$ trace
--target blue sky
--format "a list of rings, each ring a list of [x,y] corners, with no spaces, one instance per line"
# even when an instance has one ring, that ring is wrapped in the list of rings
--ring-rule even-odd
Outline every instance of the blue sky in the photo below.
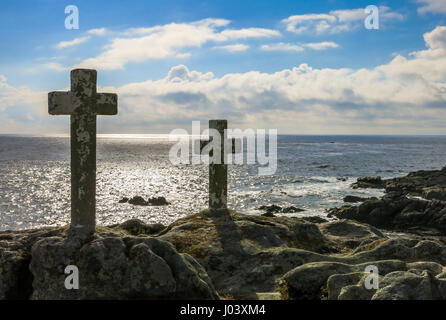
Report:
[[[48,91],[67,89],[69,85],[69,70],[76,67],[97,68],[99,90],[117,92],[120,98],[119,116],[100,120],[100,131],[110,133],[166,133],[177,127],[189,127],[192,120],[206,121],[211,117],[223,117],[242,128],[278,128],[280,133],[325,134],[329,133],[348,134],[446,134],[446,127],[443,123],[446,91],[446,6],[446,0],[362,1],[219,1],[114,1],[0,0],[0,97],[0,133],[45,133],[68,132],[67,119],[48,116],[45,98]],[[364,8],[370,5],[379,6],[380,30],[369,30],[364,27]],[[64,11],[68,4],[79,8],[79,30],[67,30],[63,24],[67,16]]]

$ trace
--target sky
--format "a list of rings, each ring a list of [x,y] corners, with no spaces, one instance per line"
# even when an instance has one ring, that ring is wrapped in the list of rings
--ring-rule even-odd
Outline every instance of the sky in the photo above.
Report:
[[[69,71],[76,68],[96,69],[98,73],[98,92],[118,93],[118,116],[98,116],[98,133],[165,134],[177,128],[191,130],[192,121],[201,121],[204,127],[210,119],[228,119],[231,128],[276,129],[282,134],[446,134],[446,0],[420,0],[364,1],[360,0],[268,1],[263,0],[161,1],[139,0],[120,1],[80,0],[76,1],[46,0],[0,0],[0,134],[69,134],[69,116],[49,116],[47,92],[69,90]],[[378,29],[365,28],[369,14],[364,9],[371,5],[378,7],[379,23]],[[65,12],[67,5],[78,8],[78,29],[66,28],[66,20],[72,23],[72,11]]]

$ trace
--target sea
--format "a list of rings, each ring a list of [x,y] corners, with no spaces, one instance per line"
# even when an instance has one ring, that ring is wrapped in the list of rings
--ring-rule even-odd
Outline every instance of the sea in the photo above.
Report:
[[[402,176],[412,171],[439,169],[446,165],[446,136],[321,136],[279,135],[277,139],[277,170],[272,175],[259,175],[258,164],[229,165],[229,207],[241,213],[249,215],[259,215],[265,212],[257,209],[263,205],[295,206],[304,210],[287,216],[313,216],[326,217],[327,209],[344,205],[343,198],[347,195],[366,197],[382,196],[382,190],[351,189],[351,185],[360,176],[379,176],[386,178]],[[195,165],[190,164],[174,165],[169,159],[169,152],[175,142],[169,141],[168,135],[99,135],[97,143],[97,220],[99,225],[110,225],[136,218],[148,223],[161,223],[166,225],[178,219],[207,208],[208,200],[208,168],[205,164]],[[70,141],[68,136],[40,136],[0,135],[0,230],[15,230],[68,224],[70,220]],[[136,206],[126,203],[117,203],[124,197],[130,198],[138,195],[145,198],[164,196],[171,204],[166,206]]]

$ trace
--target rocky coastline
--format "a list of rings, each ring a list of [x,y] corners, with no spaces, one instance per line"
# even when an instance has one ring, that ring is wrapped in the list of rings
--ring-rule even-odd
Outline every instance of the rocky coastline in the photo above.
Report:
[[[92,238],[82,239],[70,236],[68,227],[55,227],[29,230],[0,232],[0,299],[252,299],[331,300],[446,299],[446,169],[414,172],[405,177],[384,180],[377,177],[360,178],[354,185],[358,188],[384,188],[386,194],[380,199],[351,199],[353,204],[329,210],[331,221],[313,217],[301,218],[285,216],[248,216],[229,210],[210,211],[206,210],[178,220],[168,226],[157,224],[147,224],[135,219],[121,224],[98,228]],[[79,267],[79,290],[67,290],[64,285],[66,275],[64,271],[68,264]],[[370,273],[365,271],[371,266],[377,269],[378,287],[367,289]]]
[[[400,232],[407,232],[424,235],[433,235],[442,236],[446,235],[446,167],[440,170],[426,171],[418,171],[410,173],[407,176],[384,180],[379,177],[367,177],[359,178],[357,182],[352,185],[353,188],[369,188],[384,189],[385,195],[380,199],[363,199],[359,205],[347,205],[340,208],[330,209],[328,216],[343,219],[351,219],[369,224],[379,228]]]

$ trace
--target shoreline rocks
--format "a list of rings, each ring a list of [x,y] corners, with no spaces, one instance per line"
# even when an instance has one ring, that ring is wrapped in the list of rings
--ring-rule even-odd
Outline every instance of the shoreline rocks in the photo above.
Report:
[[[378,177],[361,177],[357,179],[357,182],[352,184],[352,188],[354,189],[363,188],[371,188],[380,189],[385,188],[386,184],[387,183],[383,180],[382,180],[380,176],[376,176]]]
[[[426,171],[418,171],[410,173],[406,176],[383,180],[379,177],[370,177],[358,178],[357,182],[352,185],[353,188],[385,188],[385,195],[380,199],[373,198],[367,199],[357,206],[347,205],[338,208],[328,209],[328,217],[336,217],[340,219],[351,219],[389,230],[431,235],[446,235],[446,167],[440,170]],[[349,197],[352,204],[354,199]]]
[[[271,297],[285,299],[385,299],[395,297],[399,299],[414,298],[446,299],[446,245],[443,239],[430,240],[417,236],[389,238],[379,230],[367,224],[345,219],[327,222],[320,218],[312,222],[302,218],[281,216],[272,218],[243,215],[230,210],[205,211],[180,219],[168,226],[146,224],[136,219],[108,227],[98,227],[93,238],[82,240],[68,237],[68,227],[0,232],[0,299],[213,299],[228,297],[239,299],[255,299],[267,291]],[[64,268],[70,264],[78,266],[83,290],[65,290],[64,285]],[[368,264],[378,267],[381,284],[379,290],[366,291],[364,285],[365,268]],[[414,285],[421,285],[421,292],[415,292]]]
[[[344,202],[349,203],[354,203],[363,202],[369,200],[374,200],[378,198],[367,198],[356,196],[348,195],[343,198],[343,200]]]

